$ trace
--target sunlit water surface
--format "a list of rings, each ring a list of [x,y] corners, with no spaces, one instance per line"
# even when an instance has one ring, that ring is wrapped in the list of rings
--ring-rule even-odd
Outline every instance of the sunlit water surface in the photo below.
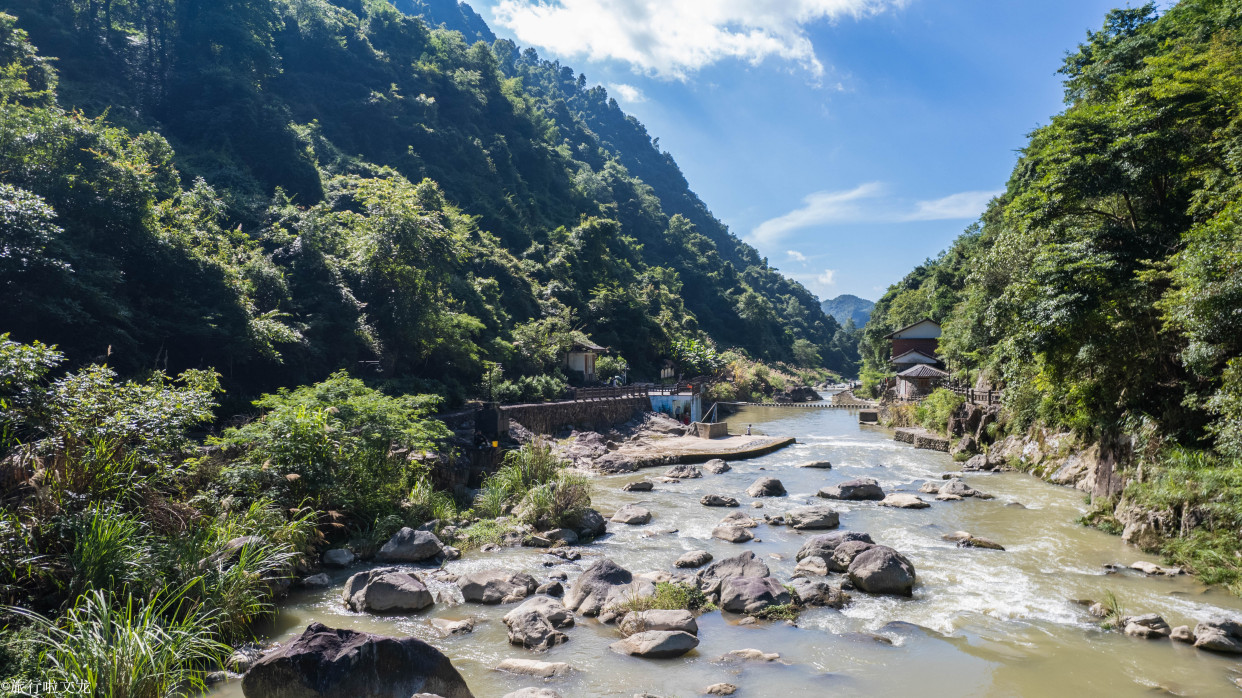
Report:
[[[1100,630],[1076,599],[1099,599],[1112,590],[1128,614],[1159,612],[1173,627],[1220,613],[1242,619],[1242,601],[1187,577],[1149,578],[1130,572],[1106,573],[1106,564],[1158,559],[1123,544],[1119,538],[1074,523],[1085,509],[1082,493],[1017,473],[967,475],[964,481],[996,499],[935,503],[927,510],[881,508],[872,503],[840,503],[842,529],[863,531],[906,554],[918,569],[914,598],[871,597],[857,592],[845,610],[810,609],[792,627],[780,621],[741,626],[737,616],[716,612],[700,617],[700,647],[680,659],[646,660],[618,655],[607,649],[618,637],[615,627],[582,618],[568,633],[571,641],[540,654],[509,645],[501,618],[512,606],[438,605],[419,615],[380,617],[348,612],[340,603],[340,585],[359,568],[334,573],[333,589],[296,595],[284,604],[269,636],[286,642],[313,621],[396,636],[415,635],[445,651],[479,698],[492,698],[543,681],[491,670],[508,656],[570,663],[575,673],[546,683],[565,696],[696,696],[714,682],[738,684],[738,696],[903,695],[935,696],[1238,695],[1233,679],[1242,676],[1240,662],[1167,640],[1147,641]],[[672,562],[686,550],[707,549],[718,559],[753,549],[782,580],[793,574],[795,553],[809,534],[763,524],[754,530],[759,540],[736,545],[710,538],[713,525],[730,510],[700,506],[698,499],[709,492],[735,496],[756,517],[815,502],[820,487],[856,477],[874,477],[888,491],[910,491],[956,467],[950,456],[896,443],[888,430],[858,424],[853,410],[750,408],[728,418],[735,433],[750,423],[761,433],[797,436],[799,444],[754,460],[733,462],[731,472],[656,487],[654,492],[626,493],[619,487],[661,470],[596,478],[594,505],[605,513],[633,501],[653,511],[654,521],[644,526],[611,525],[608,537],[582,549],[581,563],[546,565],[555,559],[531,548],[469,553],[446,567],[454,573],[489,567],[520,569],[543,581],[556,568],[574,577],[597,556],[608,556],[631,571],[674,570]],[[764,509],[752,510],[744,489],[762,474],[780,478],[790,496],[763,499]],[[722,654],[741,647],[779,653],[786,664],[716,662]],[[941,535],[962,530],[999,541],[1007,550],[958,549]],[[472,634],[442,638],[428,625],[431,617],[477,619]],[[832,470],[796,468],[807,460],[830,460]],[[242,695],[236,681],[214,692],[222,698]],[[884,627],[896,620],[914,625]]]

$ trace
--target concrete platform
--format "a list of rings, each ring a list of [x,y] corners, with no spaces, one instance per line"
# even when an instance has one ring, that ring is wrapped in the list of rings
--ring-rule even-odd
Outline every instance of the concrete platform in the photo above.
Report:
[[[652,436],[624,444],[614,454],[632,461],[638,468],[686,463],[691,464],[705,462],[712,459],[733,460],[747,459],[764,455],[796,443],[796,437],[786,437],[730,435],[726,437],[711,439],[704,439],[693,436]]]

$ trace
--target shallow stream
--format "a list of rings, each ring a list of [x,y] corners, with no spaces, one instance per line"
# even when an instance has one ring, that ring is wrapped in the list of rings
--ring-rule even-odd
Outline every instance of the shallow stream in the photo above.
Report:
[[[1208,589],[1188,576],[1147,578],[1134,571],[1108,572],[1105,565],[1159,559],[1141,553],[1112,536],[1074,523],[1086,509],[1081,492],[1016,473],[966,475],[966,483],[996,499],[935,502],[924,510],[890,509],[863,502],[839,502],[842,530],[863,531],[910,557],[919,579],[911,600],[855,593],[845,610],[809,609],[791,626],[779,621],[740,626],[741,617],[715,612],[699,618],[701,645],[684,658],[649,661],[615,654],[607,646],[619,638],[615,628],[580,616],[568,643],[539,654],[508,644],[501,616],[514,606],[438,605],[419,615],[382,617],[351,613],[340,604],[340,585],[360,568],[336,572],[332,589],[294,595],[282,608],[271,632],[272,640],[288,641],[313,621],[391,635],[416,635],[446,652],[479,698],[492,698],[543,681],[491,670],[508,656],[570,663],[575,673],[546,683],[564,696],[698,696],[707,685],[728,681],[741,687],[736,696],[907,695],[934,696],[1237,695],[1242,662],[1167,640],[1147,641],[1101,630],[1076,599],[1101,599],[1111,590],[1128,614],[1160,613],[1173,627],[1220,614],[1242,618],[1242,601],[1219,589]],[[707,549],[718,559],[751,549],[767,562],[775,576],[787,580],[794,570],[794,555],[809,534],[763,524],[753,530],[759,540],[735,545],[709,537],[715,522],[733,510],[700,506],[700,496],[716,492],[738,498],[750,515],[774,514],[808,503],[825,503],[813,495],[823,486],[858,477],[875,477],[886,491],[916,492],[920,484],[956,467],[950,456],[895,442],[887,429],[859,425],[854,410],[750,408],[728,418],[735,433],[750,423],[761,433],[797,436],[799,444],[754,460],[733,462],[731,472],[657,486],[653,492],[621,492],[622,484],[661,473],[661,469],[595,479],[594,506],[605,513],[634,501],[653,511],[653,522],[642,526],[609,525],[609,536],[581,550],[581,562],[547,567],[555,559],[527,547],[490,553],[471,552],[446,566],[453,573],[498,566],[526,571],[543,583],[552,569],[564,569],[572,578],[599,555],[608,556],[634,573],[668,569],[685,550]],[[763,499],[764,509],[751,509],[745,490],[760,474],[779,478],[790,496]],[[475,632],[442,639],[427,622],[432,617],[477,619]],[[740,647],[779,653],[785,663],[726,663],[715,659]],[[1007,550],[958,549],[941,535],[961,530],[1000,542]],[[219,698],[241,697],[236,681],[212,693]],[[830,460],[832,470],[796,468],[807,460]]]

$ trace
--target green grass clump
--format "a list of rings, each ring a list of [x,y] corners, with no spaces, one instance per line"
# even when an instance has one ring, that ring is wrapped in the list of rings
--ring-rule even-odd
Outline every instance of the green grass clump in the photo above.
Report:
[[[796,620],[801,611],[800,607],[793,603],[768,606],[752,614],[754,617],[769,620]]]
[[[491,519],[485,519],[458,531],[456,542],[457,546],[463,550],[477,549],[489,543],[499,545],[503,543],[505,534],[512,529]]]
[[[691,584],[668,582],[661,582],[656,584],[654,595],[632,595],[624,601],[614,605],[608,609],[620,616],[630,612],[639,612],[651,610],[681,610],[711,612],[717,608],[700,589]]]

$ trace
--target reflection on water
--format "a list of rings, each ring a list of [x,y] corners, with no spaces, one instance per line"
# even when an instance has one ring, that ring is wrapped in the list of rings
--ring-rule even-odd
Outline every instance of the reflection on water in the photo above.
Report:
[[[1147,578],[1131,573],[1106,574],[1105,564],[1157,559],[1122,544],[1120,539],[1073,523],[1086,510],[1081,493],[1018,473],[967,475],[966,482],[996,499],[936,503],[924,511],[881,508],[872,503],[838,503],[843,529],[866,531],[878,542],[900,549],[916,564],[919,582],[912,600],[858,594],[842,612],[815,608],[803,614],[795,627],[780,622],[738,626],[738,617],[714,612],[699,619],[701,646],[683,658],[656,661],[616,655],[606,647],[618,638],[615,629],[584,618],[568,632],[571,641],[540,655],[509,645],[500,618],[512,606],[442,605],[413,616],[379,617],[350,613],[339,603],[340,585],[351,571],[335,573],[335,589],[293,597],[275,621],[270,636],[280,641],[296,635],[311,621],[393,635],[415,634],[448,654],[479,698],[492,698],[541,681],[491,671],[505,657],[525,657],[568,662],[577,672],[546,684],[567,696],[630,696],[644,691],[661,696],[696,696],[709,684],[725,681],[741,686],[738,696],[807,696],[834,695],[1007,696],[1148,695],[1154,691],[1179,695],[1237,695],[1232,679],[1242,676],[1242,663],[1166,640],[1145,641],[1099,630],[1075,599],[1101,599],[1109,589],[1130,614],[1158,612],[1174,627],[1221,613],[1242,618],[1241,600],[1186,578]],[[955,467],[949,456],[896,443],[885,429],[858,426],[854,410],[748,408],[729,418],[735,432],[750,422],[757,432],[798,436],[798,445],[754,460],[733,463],[732,472],[656,487],[655,492],[621,492],[620,485],[660,471],[597,478],[593,501],[604,513],[631,501],[641,503],[655,514],[652,523],[635,527],[610,524],[610,536],[582,549],[582,563],[546,566],[555,560],[532,549],[509,549],[488,554],[474,552],[446,567],[455,572],[496,566],[524,570],[543,582],[554,568],[574,576],[600,554],[635,572],[673,569],[672,562],[686,550],[708,549],[717,559],[752,549],[784,580],[794,572],[794,554],[806,536],[785,528],[763,525],[754,529],[759,541],[736,545],[710,538],[711,528],[728,511],[699,505],[700,496],[714,491],[750,503],[743,490],[760,475],[778,476],[791,496],[764,500],[760,513],[774,514],[813,501],[818,488],[854,477],[874,477],[888,491],[916,491],[923,482]],[[722,663],[713,660],[730,650],[750,647],[780,654],[790,664]],[[1007,550],[958,549],[941,537],[958,529],[1001,542]],[[426,622],[432,617],[479,620],[472,634],[441,639]],[[793,467],[808,460],[830,460],[832,471]],[[240,696],[236,682],[215,692],[223,696]]]

